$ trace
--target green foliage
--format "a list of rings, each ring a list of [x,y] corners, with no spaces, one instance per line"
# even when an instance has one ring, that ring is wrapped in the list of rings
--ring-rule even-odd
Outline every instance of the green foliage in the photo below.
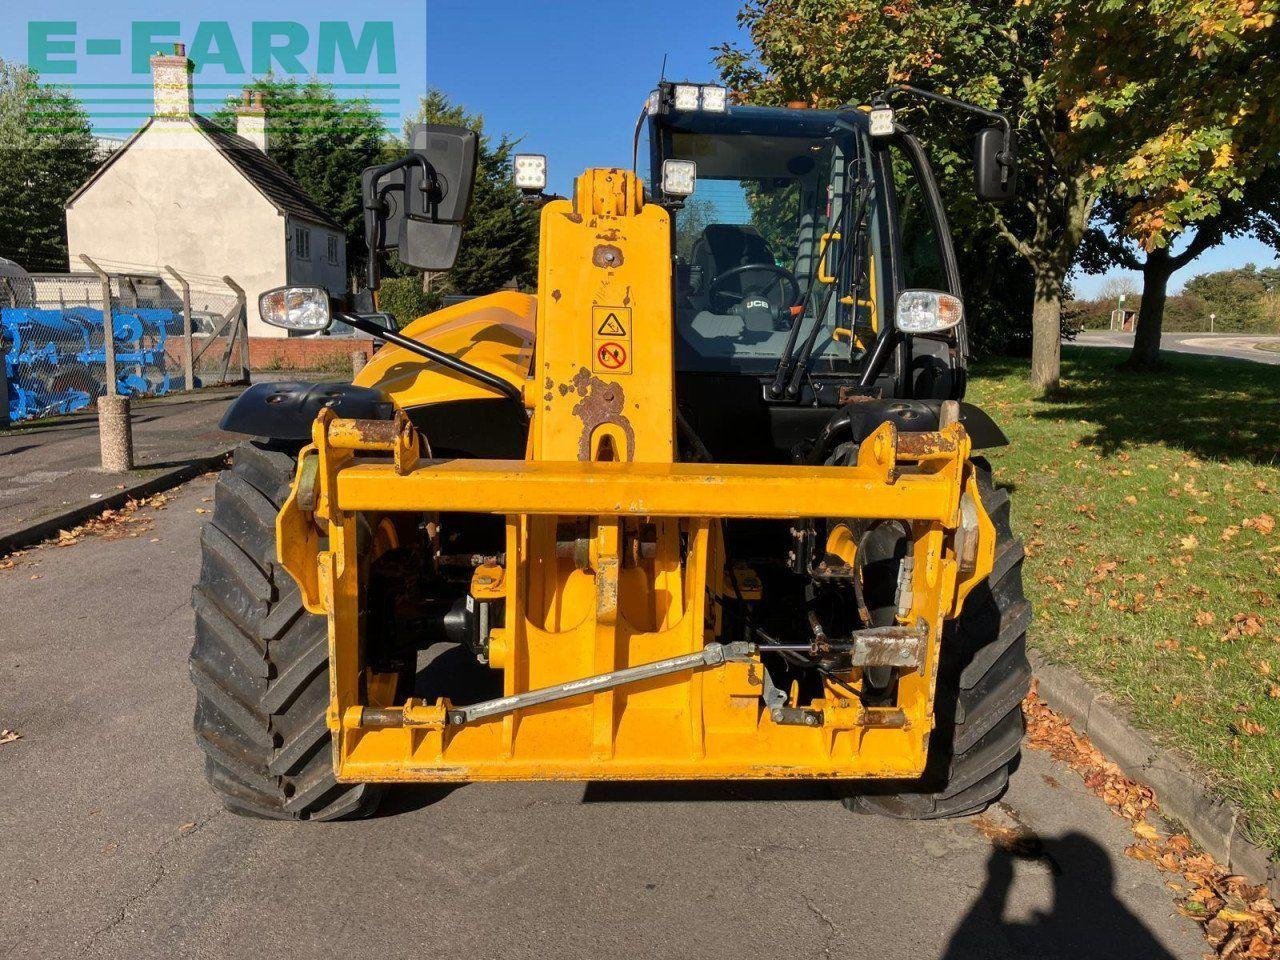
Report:
[[[68,267],[64,203],[92,174],[100,160],[88,117],[77,100],[59,88],[40,85],[37,75],[27,68],[0,60],[0,255],[34,271],[61,271]]]
[[[1226,331],[1277,331],[1271,314],[1275,296],[1280,290],[1280,267],[1260,268],[1251,263],[1241,268],[1198,275],[1185,284],[1185,293],[1197,297],[1203,304],[1206,318],[1209,312],[1215,313],[1215,329]]]
[[[695,242],[709,224],[713,222],[715,212],[713,203],[707,198],[689,197],[676,217],[676,253],[687,263],[692,262],[692,252]]]
[[[418,112],[408,123],[441,123],[467,127],[481,133],[477,175],[463,243],[456,266],[441,277],[433,279],[432,293],[487,294],[513,282],[523,288],[536,284],[538,225],[537,212],[524,202],[511,177],[511,160],[518,142],[505,135],[496,140],[484,133],[484,118],[450,102],[441,91],[431,90],[422,99]]]
[[[303,82],[266,76],[247,87],[264,95],[269,127],[268,154],[300,183],[310,197],[345,228],[349,267],[354,273],[366,258],[361,189],[361,172],[381,159],[386,130],[379,112],[365,99],[340,99],[330,84],[314,79]],[[226,129],[235,131],[238,98],[232,98],[211,118]]]
[[[798,252],[798,234],[796,225],[799,220],[801,205],[801,181],[792,179],[779,188],[770,182],[752,181],[744,182],[745,200],[752,213],[751,224],[761,235],[780,262],[784,264],[794,263]]]
[[[378,295],[379,309],[394,316],[398,327],[403,327],[414,320],[438,308],[440,299],[438,294],[425,292],[422,288],[421,276],[390,276],[383,279]]]

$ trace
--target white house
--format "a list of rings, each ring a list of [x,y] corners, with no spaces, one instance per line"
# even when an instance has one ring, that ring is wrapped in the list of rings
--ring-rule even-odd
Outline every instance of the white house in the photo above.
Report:
[[[257,300],[263,291],[283,285],[316,285],[341,295],[347,288],[346,238],[342,229],[266,151],[270,134],[262,101],[246,95],[239,112],[237,134],[231,134],[193,111],[192,63],[180,43],[172,54],[152,57],[155,110],[153,117],[112,155],[67,202],[66,215],[71,269],[84,270],[80,255],[85,253],[108,271],[160,273],[169,265],[200,287],[226,293],[221,277],[229,276],[247,291],[250,336],[286,336],[285,331],[265,325],[258,319]]]

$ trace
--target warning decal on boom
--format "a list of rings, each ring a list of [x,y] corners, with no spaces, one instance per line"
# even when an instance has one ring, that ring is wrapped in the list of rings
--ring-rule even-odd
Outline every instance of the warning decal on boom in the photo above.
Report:
[[[631,355],[632,307],[620,306],[596,306],[592,308],[593,371],[599,373],[630,374],[632,370]]]
[[[624,337],[628,335],[626,330],[615,311],[610,311],[597,330],[597,336],[618,337]]]

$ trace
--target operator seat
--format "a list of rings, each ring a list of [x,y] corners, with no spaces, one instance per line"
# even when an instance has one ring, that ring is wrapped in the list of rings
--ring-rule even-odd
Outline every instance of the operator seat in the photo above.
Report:
[[[711,284],[716,277],[733,268],[754,263],[774,264],[775,258],[766,241],[753,227],[735,224],[711,224],[705,227],[694,243],[691,253],[692,266],[702,274],[697,294],[697,304],[701,309],[714,310],[707,300]],[[776,278],[775,274],[764,271],[747,271],[725,282],[723,288],[726,293],[741,293],[753,287],[757,289]]]

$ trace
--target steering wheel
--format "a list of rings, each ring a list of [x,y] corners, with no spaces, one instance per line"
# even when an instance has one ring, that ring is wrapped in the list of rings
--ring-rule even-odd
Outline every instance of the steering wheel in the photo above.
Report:
[[[800,285],[792,272],[773,263],[763,263],[746,264],[732,268],[716,276],[708,287],[708,302],[712,310],[718,313],[728,313],[751,298],[768,301],[767,293],[780,283],[786,295],[775,308],[771,301],[767,306],[777,315],[797,304],[800,299]],[[765,272],[773,274],[774,278],[760,286],[741,292],[727,291],[722,288],[730,280],[750,272]],[[749,303],[748,308],[758,305]]]

